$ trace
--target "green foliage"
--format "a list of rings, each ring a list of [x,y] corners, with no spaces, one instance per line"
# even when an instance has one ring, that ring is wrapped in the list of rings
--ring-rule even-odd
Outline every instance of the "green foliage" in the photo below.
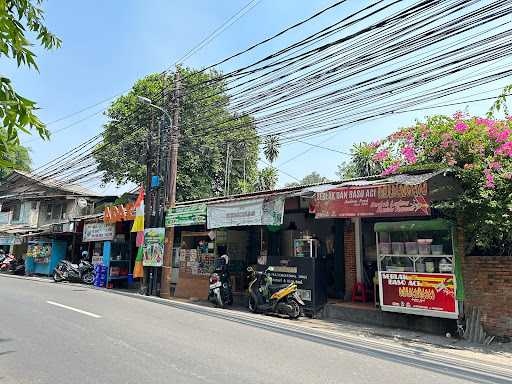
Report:
[[[272,166],[268,166],[259,171],[256,187],[258,191],[272,190],[276,188],[278,180],[278,172],[276,168]]]
[[[264,143],[264,154],[267,160],[271,163],[273,163],[277,158],[279,154],[280,146],[280,144],[278,136],[269,136],[265,138]]]
[[[181,132],[178,160],[177,187],[177,201],[191,200],[223,194],[227,147],[230,142],[230,156],[233,160],[230,175],[230,193],[250,192],[256,183],[258,175],[257,166],[259,140],[251,118],[247,116],[236,116],[226,108],[228,100],[223,82],[216,81],[205,84],[219,75],[215,72],[202,72],[180,67],[183,94],[180,111]],[[152,116],[156,122],[164,114],[153,107],[139,103],[136,96],[143,96],[152,100],[155,104],[169,111],[173,89],[173,75],[163,76],[159,74],[152,74],[136,82],[129,93],[116,99],[111,105],[106,114],[110,121],[104,127],[102,149],[95,154],[99,169],[105,171],[104,182],[114,181],[120,185],[129,181],[139,184],[145,183],[147,137]],[[169,127],[168,119],[164,118],[165,130]],[[245,184],[244,182],[244,163],[241,159],[245,159]]]
[[[371,144],[365,142],[358,144],[354,144],[350,151],[351,153],[351,158],[349,162],[340,164],[336,173],[341,179],[345,179],[372,176],[381,173],[383,169],[381,164],[373,158],[375,150],[376,143]]]
[[[288,183],[284,186],[287,187],[292,187],[294,186],[305,185],[323,183],[329,182],[329,179],[320,175],[320,174],[314,171],[313,172],[303,177],[301,181],[297,182]]]
[[[0,4],[0,55],[16,61],[18,66],[25,66],[38,70],[34,54],[31,50],[32,44],[25,36],[27,30],[36,36],[36,40],[46,49],[58,48],[61,44],[60,40],[48,30],[44,24],[44,13],[40,7],[42,0],[31,1],[27,0],[2,0]],[[2,157],[0,161],[0,166],[5,167],[13,166],[4,160],[10,157],[19,144],[18,131],[29,133],[34,128],[43,139],[49,139],[49,132],[35,114],[36,103],[23,97],[17,93],[8,78],[0,76],[0,119],[2,119],[2,125],[5,130],[0,137],[0,153]]]
[[[5,164],[9,164],[8,168],[0,166],[0,180],[8,176],[12,171],[12,169],[16,169],[21,171],[25,171],[29,172],[31,169],[31,160],[29,152],[29,149],[18,144],[15,144],[9,152],[2,153],[2,159]]]

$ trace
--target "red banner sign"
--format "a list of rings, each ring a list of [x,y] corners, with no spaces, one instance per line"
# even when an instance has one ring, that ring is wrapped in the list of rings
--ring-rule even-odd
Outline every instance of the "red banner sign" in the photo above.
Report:
[[[408,216],[430,216],[430,210],[427,183],[423,183],[416,185],[411,185],[393,184],[357,187],[347,187],[337,188],[324,192],[316,193],[310,207],[310,212],[315,214],[315,218],[324,218],[341,217],[345,218],[356,217],[385,217]]]
[[[380,297],[382,309],[399,312],[422,314],[433,316],[446,317],[457,317],[458,311],[455,295],[455,276],[451,274],[408,273],[402,272],[386,272],[380,271]]]

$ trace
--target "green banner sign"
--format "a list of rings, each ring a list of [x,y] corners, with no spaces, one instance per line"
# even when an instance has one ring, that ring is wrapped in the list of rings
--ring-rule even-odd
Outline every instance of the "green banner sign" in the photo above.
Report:
[[[167,212],[165,220],[165,226],[167,227],[184,226],[202,224],[206,224],[206,204],[198,204],[196,205],[186,206],[173,208]]]

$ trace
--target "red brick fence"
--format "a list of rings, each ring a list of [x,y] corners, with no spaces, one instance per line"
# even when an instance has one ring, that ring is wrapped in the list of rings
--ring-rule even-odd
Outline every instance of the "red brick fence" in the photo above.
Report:
[[[463,273],[466,299],[465,304],[466,309],[476,306],[480,309],[482,318],[482,324],[484,328],[488,333],[500,336],[507,336],[512,337],[512,256],[465,256],[463,264]]]

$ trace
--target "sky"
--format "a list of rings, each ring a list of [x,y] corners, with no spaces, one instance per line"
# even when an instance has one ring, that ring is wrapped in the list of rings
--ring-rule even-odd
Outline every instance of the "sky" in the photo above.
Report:
[[[102,113],[112,98],[126,92],[137,79],[172,66],[174,62],[247,4],[249,0],[193,0],[183,1],[161,0],[94,0],[80,1],[48,0],[43,3],[48,28],[63,40],[62,46],[59,50],[45,51],[35,47],[38,57],[39,72],[16,67],[2,58],[0,62],[0,72],[10,77],[19,93],[37,102],[40,108],[39,115],[51,131],[62,130],[52,135],[51,142],[44,142],[36,137],[22,136],[22,143],[30,147],[34,168],[49,161],[100,132],[105,119]],[[245,48],[326,7],[336,1],[314,0],[260,0],[252,9],[201,50],[185,61],[185,65],[192,67],[204,67]],[[422,110],[383,118],[309,139],[310,143],[316,144],[347,152],[353,144],[363,141],[373,141],[430,114],[437,113],[453,114],[457,110],[465,109],[461,106]],[[346,155],[299,143],[283,146],[276,164],[280,171],[279,185],[294,181],[314,171],[335,181],[338,164],[348,159]],[[240,65],[249,63],[265,54],[294,42],[307,34],[339,19],[362,4],[359,0],[353,0],[302,28],[268,44],[255,52],[219,67],[226,72]],[[460,94],[461,100],[498,95],[507,81],[500,81]],[[97,182],[88,186],[104,193],[121,192],[134,187],[130,186],[100,188]],[[472,114],[484,114],[492,101],[470,104]],[[67,118],[61,118],[95,104],[99,105]]]

